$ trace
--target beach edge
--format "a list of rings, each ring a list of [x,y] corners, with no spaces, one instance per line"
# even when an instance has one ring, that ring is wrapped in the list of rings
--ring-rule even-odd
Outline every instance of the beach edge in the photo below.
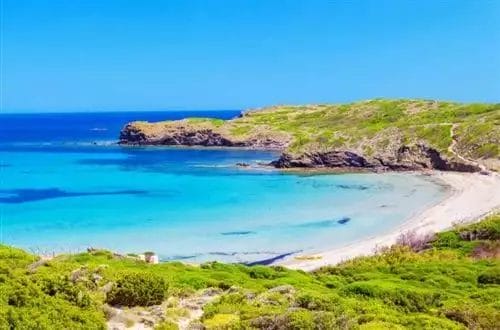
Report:
[[[415,232],[419,234],[435,233],[449,229],[458,223],[470,223],[478,220],[490,213],[500,210],[500,175],[496,173],[489,174],[431,171],[433,172],[425,172],[430,178],[447,187],[448,193],[444,199],[412,216],[401,225],[386,233],[368,238],[340,247],[335,248],[310,255],[294,255],[273,264],[293,269],[298,269],[306,271],[312,271],[324,266],[334,265],[357,257],[373,255],[381,248],[393,245],[401,234],[408,232]]]

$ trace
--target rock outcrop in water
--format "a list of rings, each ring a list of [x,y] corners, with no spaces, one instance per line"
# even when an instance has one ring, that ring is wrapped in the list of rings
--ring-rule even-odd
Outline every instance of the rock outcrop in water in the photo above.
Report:
[[[482,170],[477,165],[452,161],[442,157],[439,152],[424,145],[416,145],[414,146],[401,146],[394,155],[384,154],[366,158],[354,152],[333,150],[334,151],[305,153],[295,156],[288,153],[283,153],[279,159],[272,162],[272,165],[278,168],[345,168],[370,169],[378,171],[389,170],[419,170],[432,169],[448,171],[471,172],[476,172]]]
[[[196,146],[235,147],[283,151],[281,157],[270,164],[279,168],[325,168],[383,170],[415,170],[430,169],[473,172],[488,168],[495,170],[500,169],[499,151],[500,139],[500,127],[491,119],[500,114],[500,104],[464,104],[444,102],[413,100],[372,100],[352,104],[338,105],[281,106],[246,112],[239,117],[231,120],[193,118],[184,120],[153,123],[143,122],[131,122],[123,128],[120,135],[120,145],[173,145]]]

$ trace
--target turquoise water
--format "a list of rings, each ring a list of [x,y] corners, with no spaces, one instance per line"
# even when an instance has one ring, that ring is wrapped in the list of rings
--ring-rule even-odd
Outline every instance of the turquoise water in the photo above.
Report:
[[[104,248],[124,253],[157,252],[162,260],[176,259],[190,261],[218,260],[236,262],[252,262],[298,251],[311,252],[342,245],[389,230],[405,221],[411,215],[446,196],[443,187],[422,176],[406,174],[369,174],[309,175],[291,174],[257,166],[279,157],[276,153],[258,151],[167,148],[141,148],[89,145],[93,140],[113,140],[120,127],[129,120],[145,118],[149,114],[132,114],[83,114],[18,117],[2,122],[11,130],[0,140],[0,238],[2,242],[43,254],[82,251],[89,247]],[[240,168],[234,165],[240,162],[250,163],[250,168]],[[152,119],[174,114],[150,113]],[[215,117],[236,115],[215,113]],[[190,114],[177,113],[176,118]],[[51,132],[43,135],[48,126]]]
[[[253,151],[234,151],[163,148],[78,147],[61,147],[57,148],[27,148],[1,152],[0,156],[5,160],[2,170],[2,189],[0,197],[3,226],[3,242],[30,249],[39,253],[79,251],[91,246],[125,252],[155,251],[164,260],[170,259],[244,261],[253,261],[295,251],[314,251],[351,242],[367,236],[386,231],[400,223],[414,212],[444,197],[444,191],[441,187],[419,176],[398,174],[354,174],[309,176],[283,173],[273,170],[254,168],[238,168],[234,166],[237,162],[246,162],[254,165],[274,159],[276,154]]]

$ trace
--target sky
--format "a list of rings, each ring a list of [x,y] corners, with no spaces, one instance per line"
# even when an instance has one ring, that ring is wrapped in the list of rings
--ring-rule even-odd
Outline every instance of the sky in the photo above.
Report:
[[[375,98],[418,98],[475,102],[500,102],[500,1],[424,0],[366,0],[336,1],[238,0],[228,1],[164,0],[133,1],[127,0],[1,0],[1,107],[4,112],[104,111],[137,110],[242,109],[279,104],[336,103]]]

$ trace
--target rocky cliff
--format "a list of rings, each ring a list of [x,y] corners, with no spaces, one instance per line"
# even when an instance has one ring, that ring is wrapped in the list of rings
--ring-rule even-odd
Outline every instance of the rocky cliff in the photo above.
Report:
[[[409,170],[432,169],[472,172],[487,168],[499,170],[500,104],[468,104],[415,100],[371,100],[357,103],[338,105],[280,106],[250,111],[235,119],[227,120],[193,118],[184,120],[153,123],[143,122],[133,122],[126,125],[120,133],[120,145],[174,145],[197,146],[242,147],[255,149],[282,150],[282,156],[271,164],[280,168],[359,168],[373,170]]]
[[[341,151],[337,150],[322,152],[303,153],[295,156],[284,152],[279,159],[272,162],[272,165],[278,168],[338,168],[367,169],[376,171],[395,170],[401,171],[408,170],[419,170],[432,169],[449,171],[472,172],[480,171],[481,167],[471,162],[459,162],[443,158],[438,151],[422,144],[412,146],[402,146],[392,155],[378,155],[374,157],[365,157],[350,151]]]
[[[285,134],[275,134],[271,131],[262,130],[254,132],[254,134],[242,136],[215,124],[218,120],[197,120],[185,120],[159,123],[133,122],[126,125],[120,133],[120,139],[119,143],[123,145],[167,145],[190,146],[207,146],[230,147],[237,147],[268,150],[284,150],[288,145],[291,139]]]

